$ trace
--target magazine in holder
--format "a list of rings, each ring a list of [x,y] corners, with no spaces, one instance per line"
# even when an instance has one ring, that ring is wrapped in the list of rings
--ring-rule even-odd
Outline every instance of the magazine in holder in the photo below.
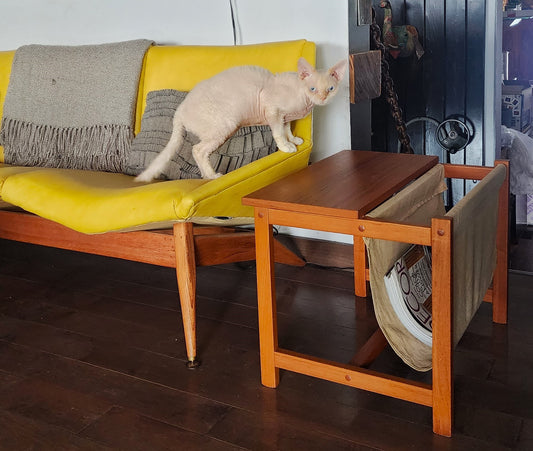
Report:
[[[411,334],[428,346],[432,346],[432,309],[431,256],[430,249],[426,246],[412,245],[393,265],[384,278],[389,299],[398,317]]]

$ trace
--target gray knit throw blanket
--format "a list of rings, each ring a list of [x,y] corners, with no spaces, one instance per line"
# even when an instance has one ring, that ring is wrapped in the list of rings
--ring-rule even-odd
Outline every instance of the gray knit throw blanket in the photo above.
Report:
[[[4,162],[14,165],[56,167],[121,172],[127,158],[126,154],[133,138],[133,128],[138,86],[145,52],[153,42],[148,40],[134,40],[125,42],[97,45],[75,46],[54,46],[32,45],[20,47],[15,53],[9,85],[4,105],[0,142],[4,147]]]

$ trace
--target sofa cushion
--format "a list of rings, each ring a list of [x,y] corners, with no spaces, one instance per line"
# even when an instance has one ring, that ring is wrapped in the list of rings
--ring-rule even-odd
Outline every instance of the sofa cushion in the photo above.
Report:
[[[31,167],[13,166],[1,163],[0,164],[0,193],[2,192],[3,184],[7,178],[13,175],[24,173],[31,172],[38,169],[38,168]],[[4,201],[0,194],[0,209],[12,207],[13,205],[9,203]]]
[[[242,197],[307,165],[311,148],[309,144],[304,148],[294,153],[276,152],[214,180],[190,179],[164,181],[147,184],[136,183],[131,176],[123,174],[69,169],[4,167],[0,168],[0,177],[5,173],[0,189],[0,197],[2,201],[84,233],[92,234],[114,231],[168,227],[173,223],[186,220],[198,223],[221,223],[216,217],[231,217],[222,221],[226,224],[253,223],[253,208],[241,204]]]
[[[0,191],[4,181],[10,176],[21,173],[31,172],[32,171],[40,169],[35,167],[14,166],[2,163],[0,163]]]
[[[139,175],[163,149],[169,140],[172,132],[174,114],[177,108],[186,97],[186,92],[168,89],[148,92],[140,131],[133,141],[124,171],[128,175]],[[215,172],[225,174],[240,167],[276,151],[277,147],[272,135],[270,127],[266,126],[241,127],[219,148],[211,154],[210,160]],[[179,179],[201,178],[199,169],[192,155],[192,147],[198,142],[198,138],[193,134],[185,132],[183,144],[176,154],[172,158],[159,178],[168,180]]]
[[[202,180],[185,180],[147,184],[141,184],[134,182],[133,178],[124,174],[68,169],[42,168],[27,172],[17,173],[9,176],[4,180],[1,190],[2,200],[25,210],[85,233],[97,233],[128,228],[141,224],[158,226],[158,223],[181,220],[180,210],[187,213],[187,201],[183,199],[197,187],[208,181]]]

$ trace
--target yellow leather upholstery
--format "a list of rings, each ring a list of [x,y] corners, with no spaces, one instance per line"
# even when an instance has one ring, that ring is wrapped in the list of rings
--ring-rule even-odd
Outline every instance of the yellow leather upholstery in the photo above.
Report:
[[[100,233],[111,231],[167,226],[173,222],[201,218],[221,216],[240,217],[244,215],[240,200],[246,194],[277,179],[279,174],[290,173],[306,164],[308,152],[299,152],[292,154],[277,152],[266,158],[272,157],[268,165],[256,161],[243,168],[245,173],[228,179],[223,184],[199,179],[157,182],[148,184],[138,184],[129,176],[123,174],[65,169],[0,167],[0,179],[3,201],[85,233]],[[3,176],[6,171],[11,171],[8,177]],[[287,160],[286,155],[291,155]]]
[[[9,82],[9,78],[11,70],[12,63],[15,51],[0,51],[0,119],[2,116],[3,110],[3,106]],[[0,163],[4,161],[3,156],[3,148],[0,144]]]
[[[142,184],[133,183],[133,178],[122,174],[49,168],[23,168],[0,164],[0,192],[1,200],[84,233],[100,233],[111,231],[158,227],[178,221],[192,221],[205,222],[206,217],[249,217],[252,223],[253,208],[241,206],[241,197],[307,165],[312,145],[312,120],[310,116],[293,124],[294,133],[305,140],[294,155],[278,151],[214,180],[180,180]],[[140,83],[136,116],[136,131],[140,130],[140,119],[144,110],[146,95],[149,91],[160,89],[190,90],[196,83],[228,67],[249,64],[261,65],[274,72],[295,71],[298,58],[303,55],[311,64],[315,65],[315,45],[305,40],[243,46],[153,46],[146,54]],[[0,91],[5,75],[4,63],[10,65],[12,57],[0,53]]]

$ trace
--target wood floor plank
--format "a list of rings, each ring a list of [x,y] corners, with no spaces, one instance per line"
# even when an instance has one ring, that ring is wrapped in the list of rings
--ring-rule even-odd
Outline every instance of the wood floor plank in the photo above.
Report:
[[[233,450],[238,449],[235,445],[181,428],[141,415],[134,411],[119,407],[115,407],[96,422],[83,431],[80,435],[106,444],[114,449],[126,449],[131,451],[160,450],[166,450],[173,451],[179,449],[187,450],[192,449],[201,449],[217,451]],[[116,434],[120,430],[129,432],[126,434]]]
[[[193,374],[190,381],[195,381],[194,390],[202,395],[246,410],[261,411],[272,405],[272,400],[277,396],[276,391],[261,387],[258,381],[258,366],[257,353],[253,353],[254,360],[251,364],[255,369],[251,375],[241,366],[238,370],[238,375],[232,374],[226,364],[226,359],[217,360],[213,357],[208,359],[209,367],[203,368],[200,374]],[[289,379],[279,390],[287,405],[282,408],[295,416],[301,417],[308,430],[311,424],[313,429],[334,420],[334,424],[347,420],[343,417],[351,418],[358,409],[346,407],[338,409],[338,401],[350,402],[346,399],[342,399],[348,392],[342,387],[322,381],[311,380],[317,387],[312,386],[308,380],[302,385],[301,380],[307,378],[297,375],[286,375],[301,381],[291,384]],[[162,364],[160,356],[149,361],[142,353],[128,357],[123,353],[115,354],[109,345],[98,355],[92,354],[83,358],[90,360],[92,364],[112,368],[116,371],[129,372],[139,378],[156,381],[160,383],[180,385],[178,376],[183,373],[189,376],[192,372],[187,372],[182,365],[174,365]],[[331,397],[331,391],[324,393],[323,387],[317,392],[315,388],[325,384],[333,391],[344,390],[343,394]],[[247,357],[241,354],[235,363],[248,363]],[[320,410],[312,409],[313,405],[321,405]],[[187,390],[186,381],[182,381],[181,386]],[[299,398],[303,396],[307,400],[303,403]],[[41,334],[35,334],[41,339],[46,338]],[[231,385],[234,390],[226,390]],[[359,393],[352,390],[352,395]],[[91,381],[93,387],[96,381]],[[44,341],[56,341],[48,339]],[[244,378],[238,376],[244,374]]]
[[[0,442],[2,449],[11,450],[74,451],[99,451],[110,450],[113,448],[107,447],[104,443],[85,438],[63,429],[34,421],[23,416],[0,410]]]
[[[281,416],[274,415],[270,412],[259,414],[233,408],[228,415],[211,430],[209,435],[231,443],[235,443],[246,448],[265,451],[277,449],[299,449],[308,451],[335,450],[369,451],[377,448],[356,444],[352,441],[316,432],[307,428],[299,428]],[[248,433],[241,433],[244,427]]]
[[[155,334],[160,337],[159,342],[169,344],[166,350],[161,348],[156,351],[174,355],[181,338],[180,310],[170,310],[109,297],[97,296],[84,292],[61,291],[59,294],[41,293],[37,295],[20,296],[13,302],[7,302],[4,306],[0,306],[0,312],[43,322],[59,327],[68,322],[70,329],[82,333],[91,333],[87,330],[101,331],[108,334],[107,338],[119,341],[127,336],[135,337],[134,346],[142,347],[144,343],[148,343],[146,334]],[[344,352],[328,356],[347,362],[353,354],[355,344],[353,334],[355,313],[352,296],[352,306],[347,306],[345,297],[341,301],[321,301],[319,292],[318,300],[310,300],[312,294],[303,289],[285,302],[281,301],[287,307],[282,308],[280,325],[282,329],[286,318],[296,314],[301,318],[296,325],[292,324],[288,326],[296,337],[304,337],[311,345],[302,342],[293,349],[298,351],[315,350],[323,341],[323,334],[330,335],[330,340],[338,340],[327,346]],[[198,303],[199,322],[204,318],[253,328],[251,345],[256,347],[257,309],[232,303],[199,298]],[[376,327],[375,321],[359,323],[356,331],[362,333],[360,340],[366,340]],[[303,333],[305,329],[312,327],[316,333],[310,335]],[[288,335],[285,342],[288,347],[293,346]],[[152,324],[158,324],[157,329],[149,330]],[[129,323],[138,324],[137,329]],[[199,327],[199,332],[208,328]],[[163,336],[166,330],[171,335]]]
[[[512,449],[518,442],[523,425],[523,420],[513,415],[505,414],[491,410],[474,408],[470,405],[466,405],[461,403],[456,415],[455,424],[455,430],[461,433],[467,430],[470,435],[483,441]]]
[[[526,419],[524,421],[519,440],[515,447],[518,450],[525,451],[533,449],[533,420]]]
[[[169,269],[0,240],[0,449],[139,449],[149,438],[152,449],[176,449],[177,442],[189,449],[403,449],[468,450],[530,449],[533,438],[533,332],[531,328],[533,276],[511,273],[509,326],[494,326],[491,321],[491,305],[483,304],[457,348],[455,367],[455,425],[452,439],[435,436],[431,430],[431,409],[289,372],[282,372],[280,387],[270,390],[260,385],[254,265],[230,265],[199,269],[198,345],[204,363],[195,371],[186,370],[182,327],[174,275]],[[294,268],[277,265],[280,344],[344,360],[376,327],[371,302],[353,297],[353,274],[314,267]],[[431,373],[418,373],[407,366],[387,347],[370,368],[417,380],[430,380]]]
[[[150,324],[142,325],[112,318],[93,315],[73,309],[34,300],[20,300],[0,305],[0,312],[5,315],[24,320],[38,322],[71,331],[88,336],[94,336],[121,343],[127,342],[132,346],[142,348],[147,342],[156,343],[157,347],[154,351],[159,352],[177,352],[179,340],[176,344],[176,337],[180,333],[154,327]],[[180,326],[177,322],[176,329]]]
[[[2,397],[4,393],[6,393],[10,390],[12,386],[19,382],[22,378],[19,377],[13,374],[0,370],[0,397]]]
[[[527,226],[521,225],[519,233],[518,232],[519,237],[518,241],[510,246],[509,255],[509,267],[514,270],[528,272],[533,274],[533,226]]]
[[[26,417],[47,424],[57,426],[75,433],[79,432],[108,411],[113,405],[107,401],[97,398],[89,394],[85,394],[34,378],[30,377],[12,386],[9,391],[4,392],[0,400],[0,409]]]
[[[205,433],[223,416],[229,407],[203,397],[167,387],[162,385],[82,362],[0,341],[0,369],[21,376],[33,377],[47,383],[62,387],[66,390],[92,396],[112,404],[129,408],[147,416],[200,433]]]

